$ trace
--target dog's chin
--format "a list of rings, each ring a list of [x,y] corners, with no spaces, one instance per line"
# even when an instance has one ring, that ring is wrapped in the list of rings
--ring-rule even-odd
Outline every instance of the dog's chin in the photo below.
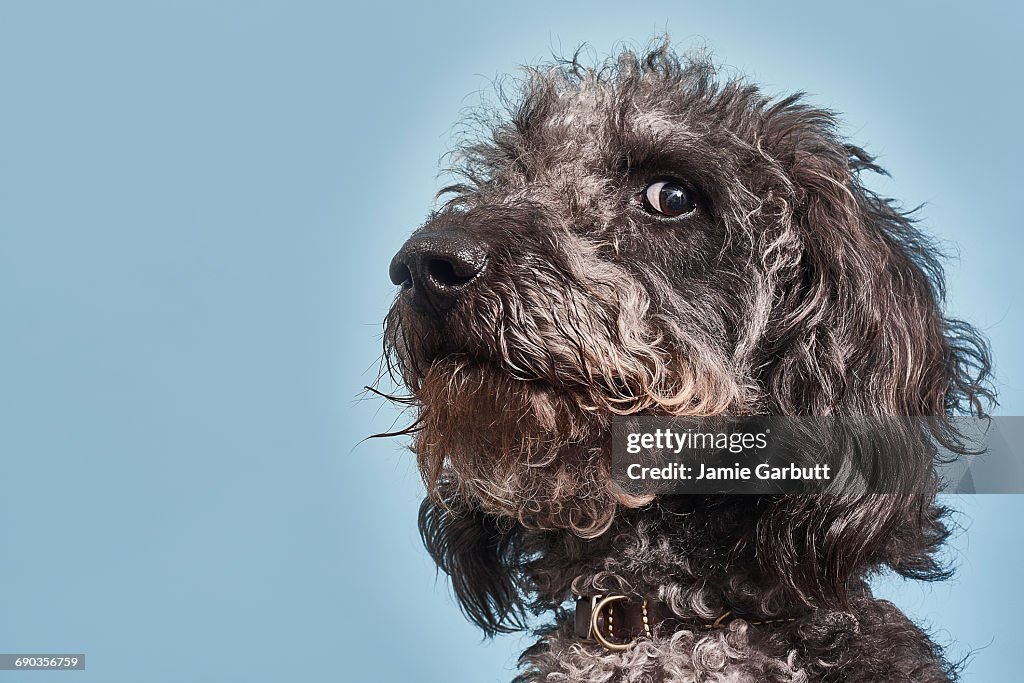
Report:
[[[578,397],[549,383],[516,377],[494,364],[459,355],[452,355],[433,361],[416,394],[421,412],[413,446],[429,494],[436,497],[455,497],[495,515],[509,517],[533,529],[570,529],[582,536],[594,536],[604,531],[613,519],[617,496],[610,475],[610,416],[581,409]]]

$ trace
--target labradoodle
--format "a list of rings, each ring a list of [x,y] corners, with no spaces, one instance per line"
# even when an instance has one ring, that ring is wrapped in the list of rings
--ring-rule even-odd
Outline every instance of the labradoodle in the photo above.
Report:
[[[385,322],[385,368],[409,393],[401,398],[416,415],[408,433],[427,489],[419,521],[426,548],[449,578],[465,615],[489,634],[534,628],[539,640],[521,656],[519,681],[847,681],[948,681],[959,669],[926,634],[891,603],[874,598],[867,579],[882,569],[926,581],[948,575],[935,554],[948,536],[936,478],[925,469],[913,493],[851,495],[643,495],[624,491],[611,477],[610,431],[620,416],[923,416],[937,440],[956,445],[954,414],[983,414],[993,404],[988,346],[972,326],[943,316],[943,276],[937,251],[906,212],[865,185],[867,175],[884,172],[863,149],[843,140],[835,113],[808,104],[802,95],[774,99],[740,78],[725,78],[702,54],[678,55],[664,42],[587,66],[578,57],[528,69],[496,106],[471,115],[468,132],[451,158],[458,181],[440,191],[445,200],[394,256],[389,277],[401,288]]]

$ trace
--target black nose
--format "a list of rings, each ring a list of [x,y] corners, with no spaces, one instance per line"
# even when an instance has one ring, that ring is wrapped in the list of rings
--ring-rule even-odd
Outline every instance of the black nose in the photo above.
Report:
[[[438,315],[450,309],[483,272],[487,259],[486,251],[481,243],[451,230],[434,230],[415,235],[409,239],[392,260],[389,270],[390,279],[394,284],[402,286],[402,294],[416,311],[429,315]]]

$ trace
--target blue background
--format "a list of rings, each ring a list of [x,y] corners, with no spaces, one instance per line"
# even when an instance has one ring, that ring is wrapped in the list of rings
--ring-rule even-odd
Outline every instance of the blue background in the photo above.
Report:
[[[806,88],[816,102],[845,112],[849,135],[875,152],[894,177],[876,186],[924,209],[925,224],[960,256],[950,264],[951,310],[979,324],[994,342],[1005,415],[1023,412],[1020,196],[1020,4],[772,3],[350,3],[219,2],[3,2],[0,6],[0,617],[0,652],[86,652],[85,673],[0,673],[0,680],[121,681],[506,681],[523,640],[515,635],[487,643],[464,621],[421,548],[413,522],[422,487],[400,441],[359,440],[394,423],[393,409],[357,394],[376,374],[382,319],[393,293],[385,271],[392,253],[426,214],[442,179],[433,177],[461,108],[476,104],[494,76],[588,41],[597,53],[668,30],[682,47],[702,44],[776,93]],[[1022,498],[976,496],[957,499],[965,527],[951,548],[959,578],[933,587],[881,579],[880,589],[962,654],[976,649],[967,682],[1018,678]]]

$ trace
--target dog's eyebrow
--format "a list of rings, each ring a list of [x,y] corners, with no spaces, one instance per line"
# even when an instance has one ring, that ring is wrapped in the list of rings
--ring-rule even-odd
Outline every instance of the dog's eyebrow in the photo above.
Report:
[[[704,184],[712,181],[707,169],[715,167],[702,162],[708,157],[708,150],[699,145],[692,145],[683,140],[649,136],[632,136],[628,139],[624,139],[608,161],[608,167],[616,176],[646,178],[656,176],[672,176],[698,184]]]
[[[627,175],[646,170],[683,170],[693,165],[692,158],[703,154],[694,154],[701,146],[699,137],[683,129],[677,124],[672,124],[658,117],[657,123],[645,121],[643,125],[632,124],[629,128],[618,132],[613,139],[613,144],[609,146],[610,157],[608,166],[615,172]]]

